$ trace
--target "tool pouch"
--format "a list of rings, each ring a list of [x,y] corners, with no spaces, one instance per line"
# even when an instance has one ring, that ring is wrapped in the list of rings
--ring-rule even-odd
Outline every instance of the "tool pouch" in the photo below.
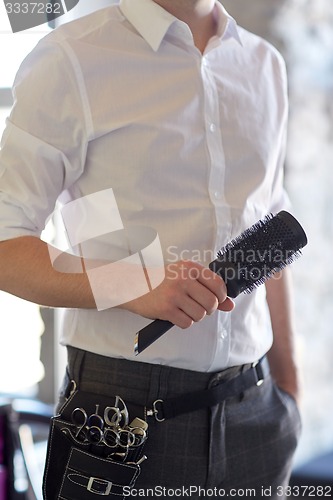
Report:
[[[68,399],[60,410],[60,414],[52,417],[47,448],[46,461],[43,480],[43,500],[89,500],[99,498],[95,495],[118,499],[126,498],[134,486],[141,469],[137,462],[142,461],[145,440],[138,445],[109,448],[105,443],[92,443],[87,440],[78,439],[77,426],[72,421],[73,410],[82,409],[89,415],[96,413],[96,407],[100,415],[110,406],[110,398],[76,390]],[[143,418],[143,408],[128,406],[131,414]]]

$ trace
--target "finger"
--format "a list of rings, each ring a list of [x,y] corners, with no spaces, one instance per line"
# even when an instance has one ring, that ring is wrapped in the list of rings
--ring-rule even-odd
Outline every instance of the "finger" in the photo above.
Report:
[[[223,303],[227,296],[227,291],[225,283],[221,277],[212,271],[208,268],[203,268],[201,272],[198,277],[198,281],[214,294],[216,296],[219,303]]]
[[[206,286],[202,284],[198,281],[194,281],[188,285],[187,291],[188,295],[203,308],[204,311],[209,315],[213,314],[216,310],[219,304],[219,301],[215,294],[209,290]]]
[[[233,300],[231,298],[227,297],[221,304],[220,302],[217,309],[225,312],[230,312],[235,308],[235,304]]]
[[[176,326],[177,326],[182,329],[186,329],[192,326],[193,322],[194,322],[192,318],[190,316],[180,309],[178,309],[178,310],[174,312],[173,317],[169,320]]]
[[[207,313],[206,309],[199,303],[190,296],[185,296],[182,301],[182,302],[179,306],[180,309],[190,318],[195,322],[201,321],[206,315]]]

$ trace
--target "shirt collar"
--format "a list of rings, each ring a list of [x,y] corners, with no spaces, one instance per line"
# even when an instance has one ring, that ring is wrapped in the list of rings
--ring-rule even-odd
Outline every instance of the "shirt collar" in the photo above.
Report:
[[[238,30],[237,24],[234,18],[228,14],[228,13],[221,3],[218,0],[216,3],[217,18],[218,26],[217,33],[217,37],[221,39],[234,38],[241,46],[242,44]]]
[[[123,14],[149,44],[155,52],[157,51],[165,35],[172,24],[178,20],[176,18],[152,0],[120,0],[120,8]]]
[[[152,0],[120,0],[120,8],[123,14],[127,19],[136,29],[152,48],[156,52],[165,36],[172,24],[180,21],[177,18],[168,12]],[[217,37],[221,39],[229,38],[233,38],[241,44],[236,22],[227,12],[221,4],[217,1],[218,30]]]

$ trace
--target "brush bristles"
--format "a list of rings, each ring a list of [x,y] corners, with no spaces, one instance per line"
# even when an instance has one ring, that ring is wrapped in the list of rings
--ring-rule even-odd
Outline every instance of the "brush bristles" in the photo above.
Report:
[[[263,284],[269,279],[273,277],[274,275],[282,270],[286,267],[291,264],[298,258],[302,255],[301,251],[300,250],[295,252],[292,256],[288,257],[286,261],[284,262],[280,262],[279,265],[269,270],[267,270],[265,274],[259,278],[253,281],[248,280],[248,287],[243,290],[241,290],[245,293],[251,293],[254,289]]]
[[[218,252],[217,259],[211,263],[210,268],[222,276],[226,283],[231,297],[235,297],[242,292],[250,293],[258,286],[264,283],[275,274],[291,263],[301,255],[300,249],[306,244],[306,236],[298,222],[288,212],[281,212],[275,216],[271,214],[256,223],[230,242]]]
[[[226,244],[222,249],[217,252],[217,258],[221,258],[230,250],[235,249],[241,245],[242,246],[248,242],[250,238],[257,234],[269,221],[273,219],[273,215],[269,213],[264,220],[260,220],[250,227],[245,230],[239,235]]]

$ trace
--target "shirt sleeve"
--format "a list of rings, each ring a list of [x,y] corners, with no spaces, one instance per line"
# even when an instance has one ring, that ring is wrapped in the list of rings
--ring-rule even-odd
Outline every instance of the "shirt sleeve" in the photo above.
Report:
[[[71,186],[82,173],[85,160],[89,134],[87,114],[87,105],[83,100],[78,75],[79,67],[75,67],[73,60],[60,44],[53,41],[42,40],[23,62],[16,76],[13,87],[14,105],[6,124],[6,128],[2,137],[0,155],[0,240],[26,235],[40,236],[60,194]]]

